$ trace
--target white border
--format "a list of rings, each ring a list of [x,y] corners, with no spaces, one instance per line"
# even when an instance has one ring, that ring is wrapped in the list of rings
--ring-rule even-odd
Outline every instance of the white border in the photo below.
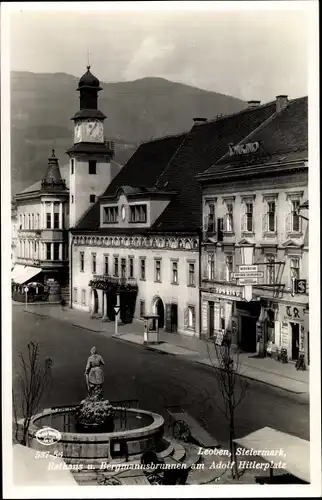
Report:
[[[66,2],[62,3],[50,2],[14,3],[2,2],[1,9],[1,125],[2,129],[1,140],[2,219],[1,223],[2,243],[2,372],[3,388],[2,405],[4,426],[9,429],[3,432],[4,496],[10,498],[105,498],[110,495],[115,498],[198,497],[256,497],[286,496],[301,497],[319,496],[321,492],[321,437],[320,418],[321,412],[320,389],[320,317],[318,313],[320,309],[319,254],[319,172],[318,89],[318,5],[317,1],[275,2],[201,2],[80,2]],[[147,487],[126,486],[114,487],[88,486],[79,490],[79,488],[21,488],[12,486],[11,403],[11,345],[9,333],[11,329],[10,268],[10,247],[11,235],[10,226],[11,222],[10,133],[10,95],[9,32],[9,13],[20,10],[31,11],[152,11],[161,11],[253,10],[255,5],[256,10],[306,10],[310,15],[310,28],[309,105],[309,165],[310,169],[309,188],[310,220],[312,228],[310,232],[310,330],[311,350],[310,382],[311,410],[310,415],[311,437],[311,465],[312,483],[307,486],[260,486],[243,485],[236,490],[236,486],[220,485],[205,486]]]

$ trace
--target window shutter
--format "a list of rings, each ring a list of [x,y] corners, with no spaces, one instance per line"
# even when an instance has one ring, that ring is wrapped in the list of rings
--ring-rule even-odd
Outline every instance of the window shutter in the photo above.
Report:
[[[184,330],[187,330],[189,326],[189,309],[187,306],[184,310]]]

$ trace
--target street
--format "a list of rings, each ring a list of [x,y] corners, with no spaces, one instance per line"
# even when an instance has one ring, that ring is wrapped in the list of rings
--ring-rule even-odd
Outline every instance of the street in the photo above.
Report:
[[[104,392],[109,400],[138,399],[141,408],[157,412],[166,417],[165,406],[172,405],[181,405],[194,417],[205,422],[210,433],[225,447],[228,443],[229,430],[227,421],[216,405],[221,404],[221,397],[213,369],[193,363],[171,355],[157,353],[148,349],[76,327],[61,321],[24,312],[21,307],[13,307],[13,390],[18,391],[18,381],[17,372],[19,365],[18,351],[25,351],[29,341],[39,341],[41,357],[51,357],[53,362],[52,371],[52,386],[49,394],[42,402],[42,408],[58,405],[78,404],[86,395],[84,371],[90,348],[95,345],[105,362],[105,373]],[[240,437],[257,429],[268,426],[293,434],[304,439],[309,439],[309,405],[298,396],[249,379],[249,386],[245,397],[236,412],[236,437]]]

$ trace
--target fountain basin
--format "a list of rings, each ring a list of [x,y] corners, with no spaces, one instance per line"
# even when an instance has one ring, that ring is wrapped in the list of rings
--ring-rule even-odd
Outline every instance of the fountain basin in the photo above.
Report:
[[[144,451],[152,449],[159,453],[163,453],[169,444],[167,441],[163,440],[164,420],[162,416],[151,412],[139,409],[115,407],[114,432],[76,432],[75,407],[67,408],[47,409],[32,418],[29,429],[29,446],[33,449],[51,454],[57,454],[62,457],[67,464],[84,464],[85,467],[90,464],[95,467],[99,467],[103,463],[120,462],[138,460]],[[60,431],[60,440],[49,446],[43,444],[36,439],[36,434],[39,429],[47,426]]]

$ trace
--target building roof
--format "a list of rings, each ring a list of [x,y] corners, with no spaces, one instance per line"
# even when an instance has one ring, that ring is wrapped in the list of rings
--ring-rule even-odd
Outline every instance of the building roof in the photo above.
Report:
[[[226,155],[230,144],[238,144],[242,141],[260,140],[273,158],[274,151],[282,159],[281,152],[291,158],[295,153],[296,159],[307,144],[307,125],[305,125],[305,116],[307,105],[306,98],[290,100],[289,107],[276,116],[276,101],[254,107],[204,123],[195,124],[187,134],[152,141],[141,145],[108,187],[104,195],[113,196],[120,186],[143,187],[153,187],[163,191],[178,192],[148,232],[195,232],[202,226],[202,193],[198,175],[204,172],[212,173],[213,166]],[[103,230],[99,229],[100,221],[99,200],[74,229],[77,231],[96,231],[103,234]],[[121,229],[108,228],[109,233],[115,233]],[[123,228],[122,232],[129,230]]]
[[[52,156],[48,160],[48,165],[46,173],[41,182],[41,187],[42,191],[51,191],[55,190],[66,191],[66,183],[62,178],[59,166],[58,159],[55,155],[55,151],[53,148],[52,152]]]
[[[268,175],[272,170],[276,171],[276,168],[281,171],[286,168],[285,166],[291,162],[304,161],[308,159],[308,101],[307,96],[289,101],[288,106],[280,112],[273,115],[271,119],[264,123],[262,127],[254,131],[239,143],[244,144],[258,142],[260,146],[259,150],[257,154],[251,154],[231,156],[227,153],[217,162],[199,176],[200,180],[204,179],[208,180],[212,178],[225,178],[241,174],[254,174],[256,169],[260,174],[266,169]]]
[[[103,196],[114,196],[119,188],[123,186],[131,187],[133,193],[133,188],[148,188],[153,187],[165,166],[171,159],[182,142],[184,134],[180,135],[167,137],[141,144],[116,177],[112,181],[105,191]],[[100,223],[100,203],[98,200],[90,211],[82,218],[76,227],[77,230],[98,230]]]
[[[77,90],[79,90],[82,88],[87,87],[94,88],[98,90],[101,90],[100,83],[99,79],[93,75],[90,71],[90,65],[87,66],[87,71],[83,74],[79,81]]]

